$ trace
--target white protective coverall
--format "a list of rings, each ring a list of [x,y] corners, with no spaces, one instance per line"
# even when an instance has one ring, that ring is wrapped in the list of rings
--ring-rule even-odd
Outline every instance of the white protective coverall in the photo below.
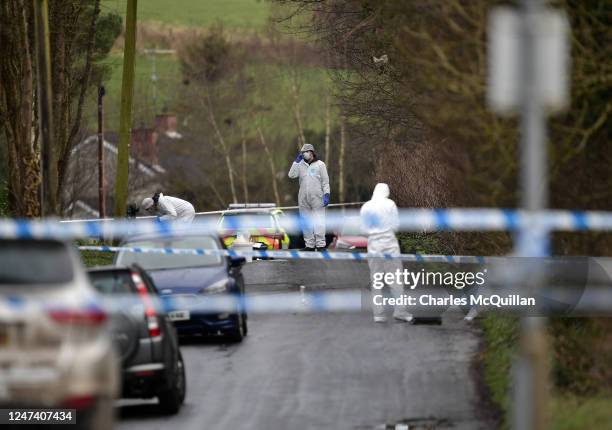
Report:
[[[195,216],[195,211],[193,205],[187,201],[179,198],[168,196],[160,194],[157,207],[158,212],[161,220],[170,221],[174,221],[190,223],[192,222]]]
[[[389,199],[390,191],[388,185],[384,183],[378,183],[373,192],[372,199],[364,204],[360,211],[362,230],[368,234],[368,253],[387,253],[393,255],[400,255],[400,248],[395,233],[399,226],[398,210],[393,200]],[[368,260],[372,285],[372,303],[375,320],[384,318],[384,306],[374,304],[374,296],[382,293],[382,289],[374,289],[374,274],[391,272],[395,274],[397,270],[402,271],[403,267],[402,261],[398,259],[389,260],[373,258]],[[408,320],[412,319],[405,306],[396,306],[394,310],[394,318]],[[403,292],[403,285],[395,281],[388,285],[393,295],[398,298]]]
[[[303,230],[304,241],[307,248],[325,248],[326,244],[325,237],[325,210],[323,202],[323,195],[330,193],[329,179],[325,163],[319,159],[309,163],[302,159],[300,162],[293,162],[288,174],[289,178],[299,178],[300,189],[299,187],[298,202],[300,215],[309,220],[312,225],[313,229],[310,229],[305,226]]]

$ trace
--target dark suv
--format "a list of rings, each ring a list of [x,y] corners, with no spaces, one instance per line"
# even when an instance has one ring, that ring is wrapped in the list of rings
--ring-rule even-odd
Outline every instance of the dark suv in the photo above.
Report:
[[[175,328],[160,304],[157,291],[153,282],[146,272],[136,265],[126,267],[105,267],[89,269],[88,273],[95,288],[107,298],[111,317],[111,327],[113,339],[122,361],[123,386],[122,391],[122,398],[147,398],[158,397],[162,409],[168,413],[178,413],[185,397],[186,385],[184,365]]]

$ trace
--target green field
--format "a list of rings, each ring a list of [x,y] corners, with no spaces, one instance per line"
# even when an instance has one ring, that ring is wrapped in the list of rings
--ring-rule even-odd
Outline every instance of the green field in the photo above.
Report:
[[[139,54],[136,59],[135,72],[133,122],[135,126],[143,125],[150,125],[156,113],[160,113],[164,109],[173,110],[174,97],[177,85],[180,85],[181,79],[180,65],[174,56],[158,56],[154,59],[150,56]],[[123,59],[121,55],[111,55],[104,62],[111,66],[111,75],[105,83],[106,91],[105,105],[106,113],[106,128],[110,131],[118,131],[122,75]],[[152,77],[154,68],[157,81],[153,81]]]
[[[266,24],[270,5],[265,0],[178,0],[171,3],[160,0],[141,0],[138,4],[139,21],[154,21],[189,26],[206,27],[221,21],[225,28],[246,28],[258,30]],[[155,115],[163,110],[174,111],[177,91],[182,81],[181,70],[175,55],[158,55],[154,58],[141,52],[136,57],[135,72],[133,121],[134,126],[151,124]],[[252,95],[254,103],[269,108],[262,117],[262,125],[267,138],[292,138],[296,131],[291,111],[290,96],[291,82],[286,71],[279,66],[251,65],[246,72],[256,81]],[[302,115],[305,128],[319,132],[324,129],[325,102],[324,97],[329,81],[326,71],[321,69],[302,69],[299,75],[302,98]],[[111,75],[105,83],[107,95],[105,101],[107,131],[114,131],[118,129],[123,58],[120,51],[114,51],[103,63],[111,65]],[[104,11],[114,10],[124,15],[126,0],[103,0]],[[95,119],[95,106],[91,105],[89,113],[90,125]],[[152,80],[154,67],[157,81]]]
[[[140,0],[138,4],[138,21],[152,21],[187,26],[208,27],[219,21],[229,28],[258,29],[263,27],[267,21],[269,5],[264,0],[176,0],[172,1],[164,0]],[[125,16],[126,0],[102,0],[103,10],[108,11],[113,10]]]
[[[177,88],[181,86],[182,78],[179,61],[174,56],[157,56],[155,60],[156,74],[158,78],[154,86],[152,79],[153,58],[142,54],[137,56],[135,70],[134,109],[134,126],[151,125],[156,113],[164,110],[175,111]],[[295,136],[296,130],[292,115],[291,94],[291,81],[286,70],[278,66],[258,64],[249,67],[247,72],[255,81],[251,97],[254,105],[266,106],[267,110],[262,117],[262,128],[268,139],[289,139]],[[305,68],[300,70],[299,76],[301,100],[301,109],[304,128],[320,133],[324,130],[325,100],[324,95],[330,84],[329,77],[325,70],[316,68]],[[112,73],[106,84],[107,95],[106,100],[106,128],[110,131],[118,130],[123,57],[114,54],[105,61],[112,66]],[[154,93],[157,99],[154,103]]]

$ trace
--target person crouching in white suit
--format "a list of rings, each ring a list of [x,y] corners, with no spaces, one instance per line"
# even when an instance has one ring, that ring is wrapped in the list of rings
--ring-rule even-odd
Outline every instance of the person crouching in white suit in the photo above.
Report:
[[[140,207],[150,214],[159,216],[161,220],[168,221],[176,221],[186,223],[191,223],[195,216],[195,211],[193,205],[187,201],[176,197],[166,196],[160,193],[156,193],[152,198],[144,198]]]

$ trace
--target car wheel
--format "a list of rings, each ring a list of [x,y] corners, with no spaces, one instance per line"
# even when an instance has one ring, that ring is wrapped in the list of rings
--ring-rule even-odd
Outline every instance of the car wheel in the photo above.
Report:
[[[66,428],[72,427],[76,430],[112,430],[113,428],[115,412],[114,405],[114,399],[107,397],[99,397],[92,406],[86,410],[77,410],[76,415],[76,425],[67,425]],[[65,427],[61,426],[60,429]]]
[[[175,371],[169,385],[169,388],[163,391],[158,394],[159,402],[162,409],[165,413],[172,414],[178,413],[185,399],[186,387],[186,382],[184,364],[180,351],[179,354],[176,366]]]
[[[234,323],[234,328],[226,334],[227,339],[232,342],[241,342],[246,334],[245,327],[246,329],[246,321],[243,313],[238,313],[230,317]]]
[[[243,313],[242,315],[243,335],[244,336],[246,336],[248,334],[248,330],[247,315]]]

